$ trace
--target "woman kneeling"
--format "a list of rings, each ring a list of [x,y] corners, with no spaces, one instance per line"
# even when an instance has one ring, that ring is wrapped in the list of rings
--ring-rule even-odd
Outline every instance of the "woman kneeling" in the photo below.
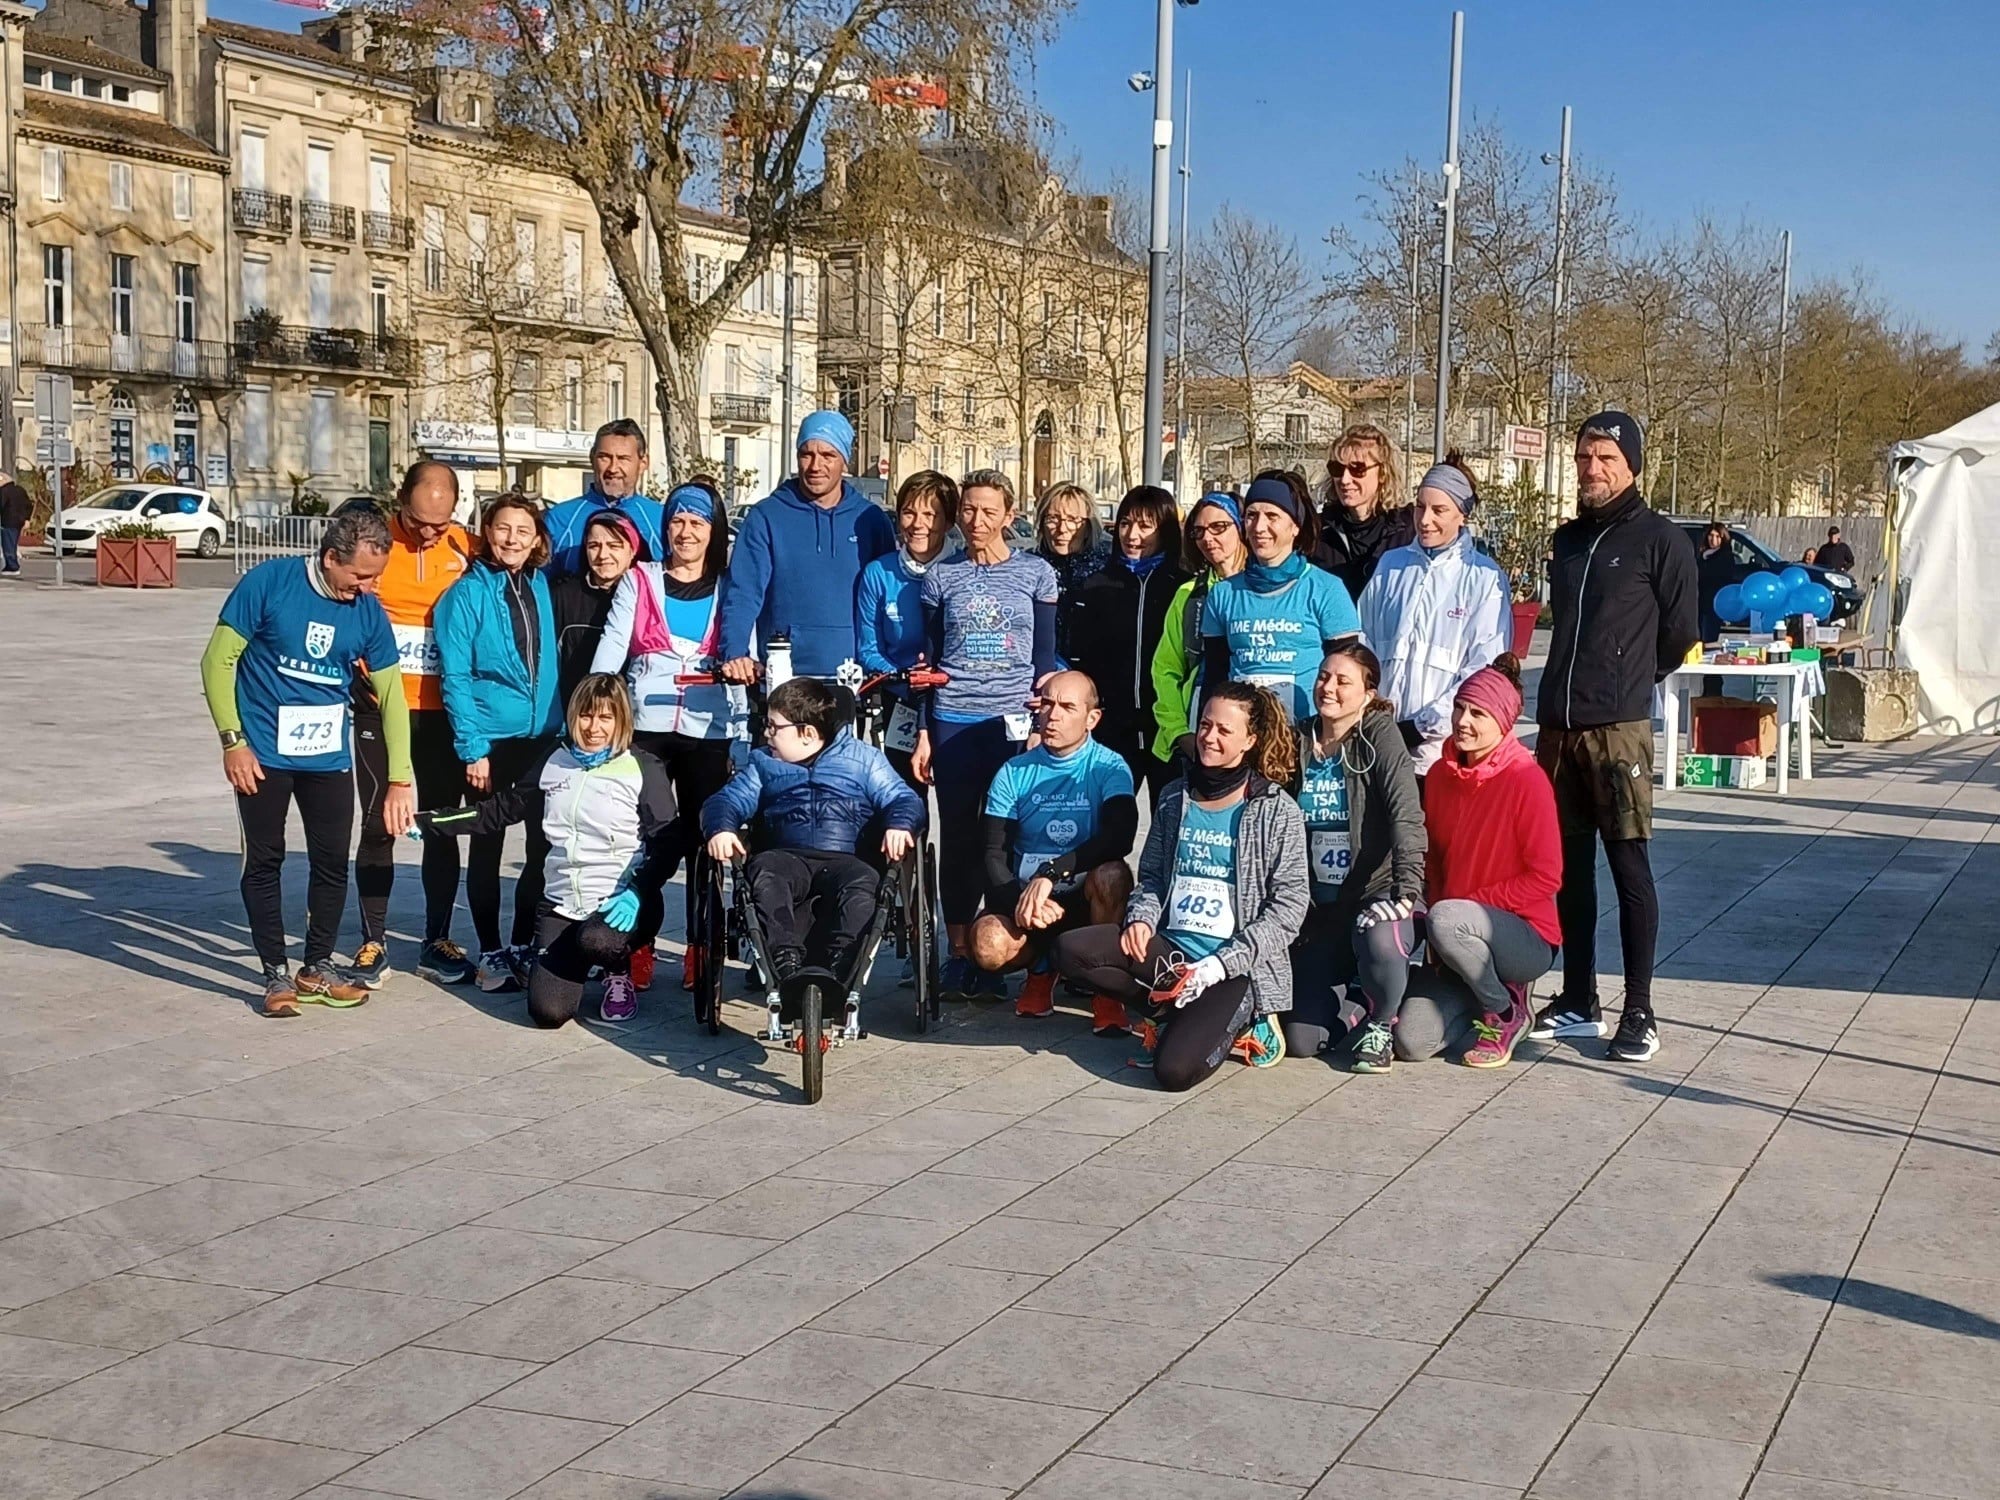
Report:
[[[1168,785],[1154,817],[1121,929],[1108,925],[1079,929],[1059,939],[1059,971],[1113,1001],[1140,1008],[1157,1081],[1167,1091],[1185,1091],[1207,1078],[1233,1050],[1255,1066],[1269,1066],[1284,1057],[1284,1042],[1277,1018],[1291,1006],[1290,944],[1307,912],[1306,837],[1298,805],[1282,790],[1294,770],[1295,746],[1288,715],[1271,692],[1245,684],[1225,681],[1210,693],[1196,733],[1196,759],[1184,779]]]

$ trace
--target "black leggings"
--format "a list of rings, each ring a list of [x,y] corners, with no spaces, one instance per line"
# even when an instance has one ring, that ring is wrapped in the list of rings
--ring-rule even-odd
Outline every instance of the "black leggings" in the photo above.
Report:
[[[770,949],[804,951],[812,962],[824,964],[840,973],[864,937],[875,914],[874,893],[880,878],[876,870],[855,855],[807,849],[772,849],[751,855],[746,870],[760,923]]]
[[[1605,840],[1604,847],[1619,907],[1619,926],[1624,969],[1624,1006],[1630,1011],[1652,1014],[1651,992],[1659,925],[1658,895],[1650,865],[1648,839]],[[1563,941],[1564,1002],[1574,1006],[1597,1006],[1595,926],[1597,922],[1596,849],[1599,837],[1593,828],[1566,833],[1563,839],[1563,880],[1556,900]]]
[[[353,865],[363,942],[386,942],[388,909],[394,882],[396,839],[387,832],[382,816],[388,783],[387,753],[378,711],[366,714],[357,711],[354,716],[355,774],[362,815],[360,835]],[[440,811],[459,807],[467,790],[463,765],[457,757],[448,716],[442,709],[410,710],[411,750],[417,805],[419,811]],[[425,839],[421,859],[422,882],[425,898],[424,943],[448,938],[462,867],[457,838]]]
[[[1416,944],[1414,921],[1379,922],[1363,933],[1353,927],[1358,912],[1350,906],[1315,907],[1292,954],[1295,984],[1293,1009],[1282,1019],[1288,1054],[1311,1057],[1341,1039],[1349,1029],[1343,1014],[1343,997],[1335,991],[1346,986],[1352,1011],[1360,1019],[1394,1027],[1399,1017],[1409,982],[1409,957]],[[1352,989],[1358,984],[1364,1004],[1352,1004]]]
[[[565,916],[544,902],[537,914],[533,940],[541,953],[528,981],[528,1011],[537,1028],[558,1028],[576,1015],[590,969],[597,967],[612,975],[628,972],[631,954],[652,942],[662,924],[664,901],[659,891],[639,890],[640,908],[631,932],[620,932],[610,926],[598,912],[581,921]]]
[[[1166,976],[1175,948],[1156,934],[1151,940],[1144,960],[1136,964],[1121,949],[1122,927],[1107,924],[1080,928],[1064,934],[1056,944],[1056,961],[1060,973],[1130,1007],[1139,1007],[1162,1024],[1152,1064],[1157,1082],[1165,1092],[1187,1091],[1207,1078],[1221,1066],[1237,1036],[1256,1020],[1247,976],[1228,978],[1210,987],[1183,1009],[1153,1007],[1150,998],[1151,987]]]
[[[938,804],[940,896],[945,923],[958,927],[972,922],[978,913],[985,888],[982,815],[992,780],[1006,761],[1023,750],[1025,744],[1008,739],[1004,715],[968,724],[940,720],[931,725],[932,773]]]
[[[729,782],[731,771],[731,740],[690,737],[671,732],[641,732],[634,735],[634,745],[654,755],[668,772],[683,833],[681,854],[684,883],[684,934],[691,939],[697,928],[695,917],[698,898],[694,873],[695,857],[703,842],[700,832],[702,808],[706,801]],[[719,931],[721,920],[720,893],[712,887],[708,891],[710,925],[704,930]]]
[[[465,868],[465,892],[481,953],[500,949],[501,864],[505,842],[505,830],[497,834],[469,836]],[[516,885],[510,943],[523,947],[532,941],[543,893],[548,843],[542,831],[538,804],[523,822],[526,835],[523,869]],[[546,757],[552,747],[551,740],[522,738],[492,742],[488,757],[490,788],[500,791],[516,782],[530,767]],[[493,793],[470,793],[471,801],[483,801]]]
[[[236,796],[243,841],[240,887],[256,953],[264,967],[283,967],[287,953],[281,882],[288,810],[296,801],[305,835],[309,867],[305,966],[324,964],[332,955],[346,893],[348,858],[354,814],[353,778],[350,771],[296,772],[266,766],[255,794]]]

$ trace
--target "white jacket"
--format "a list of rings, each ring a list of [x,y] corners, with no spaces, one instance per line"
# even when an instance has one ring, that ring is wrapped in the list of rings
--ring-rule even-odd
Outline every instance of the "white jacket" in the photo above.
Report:
[[[623,673],[632,697],[636,729],[644,733],[671,732],[697,739],[736,739],[746,720],[747,704],[742,688],[724,684],[681,686],[674,678],[703,671],[720,655],[718,592],[701,601],[705,628],[700,636],[676,635],[668,627],[668,603],[662,565],[642,561],[632,567],[618,585],[590,669],[596,673]]]
[[[1416,543],[1386,552],[1357,605],[1365,637],[1382,661],[1381,695],[1394,704],[1398,721],[1413,723],[1421,740],[1412,756],[1419,775],[1436,762],[1449,729],[1456,687],[1511,646],[1511,591],[1505,570],[1477,549],[1469,532],[1462,532],[1457,541],[1432,558]]]

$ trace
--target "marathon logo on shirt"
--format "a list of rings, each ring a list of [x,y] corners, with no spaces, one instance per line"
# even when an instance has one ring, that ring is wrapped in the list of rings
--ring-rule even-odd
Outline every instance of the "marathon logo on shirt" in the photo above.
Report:
[[[1279,637],[1295,637],[1305,633],[1306,624],[1296,619],[1280,618],[1258,618],[1233,628],[1243,646],[1250,648],[1290,648],[1291,642],[1281,642]]]
[[[308,655],[315,659],[324,659],[334,643],[335,629],[331,624],[316,621],[308,623],[305,635],[305,649]]]
[[[1234,837],[1226,830],[1185,827],[1180,832],[1178,873],[1227,880],[1231,878]]]
[[[280,675],[309,683],[327,685],[340,689],[346,686],[346,676],[336,667],[328,663],[279,653],[276,658],[277,670]]]

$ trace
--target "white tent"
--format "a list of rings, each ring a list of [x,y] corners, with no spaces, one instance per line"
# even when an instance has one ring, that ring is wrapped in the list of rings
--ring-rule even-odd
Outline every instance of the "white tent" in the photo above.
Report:
[[[1899,539],[1901,577],[1908,582],[1908,601],[1898,636],[1900,661],[1918,672],[1924,721],[1964,732],[2000,732],[2000,405],[1992,406],[1933,436],[1899,443],[1892,452],[1896,475],[1896,529]]]

